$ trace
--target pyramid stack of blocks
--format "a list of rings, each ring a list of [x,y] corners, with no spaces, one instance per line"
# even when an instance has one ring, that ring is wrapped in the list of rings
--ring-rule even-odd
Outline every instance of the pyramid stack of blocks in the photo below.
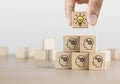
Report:
[[[64,43],[63,41],[64,45],[63,43],[64,51],[62,52],[57,52],[56,56],[55,67],[57,69],[77,69],[92,70],[105,70],[106,68],[106,60],[105,53],[103,52],[97,52],[96,45],[96,36],[64,36]]]

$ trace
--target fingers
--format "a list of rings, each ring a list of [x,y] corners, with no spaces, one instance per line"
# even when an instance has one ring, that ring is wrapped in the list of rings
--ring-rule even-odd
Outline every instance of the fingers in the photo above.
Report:
[[[99,14],[102,4],[103,0],[89,0],[88,5],[88,14],[87,12],[88,16],[87,14],[88,21],[90,25],[95,26],[96,25]]]
[[[65,0],[65,10],[68,21],[68,22],[71,27],[72,21],[72,13],[74,10],[75,4],[75,0]]]
[[[77,0],[75,1],[79,4],[87,4],[89,0]]]

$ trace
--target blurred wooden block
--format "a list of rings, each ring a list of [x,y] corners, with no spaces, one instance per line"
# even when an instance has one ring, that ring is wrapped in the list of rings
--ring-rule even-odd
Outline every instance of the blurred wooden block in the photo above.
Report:
[[[111,51],[109,50],[103,50],[105,51],[100,51],[101,53],[105,53],[105,58],[107,63],[110,63],[111,61]]]
[[[111,59],[112,61],[116,60],[120,60],[119,51],[118,49],[117,49],[112,48],[107,50],[110,50],[111,54]]]
[[[96,52],[96,36],[80,36],[80,52],[86,53],[87,52]]]
[[[64,43],[63,48],[64,46],[64,51],[69,51],[73,52],[76,51],[80,51],[80,37],[78,36],[74,36],[68,35],[70,36],[64,36]]]
[[[55,46],[55,42],[54,39],[49,39],[51,38],[47,39],[44,39],[43,42],[43,49],[46,50],[53,50]]]
[[[8,48],[4,46],[0,46],[0,58],[4,58],[8,57]]]
[[[16,51],[16,59],[26,59],[27,57],[27,48],[18,48]]]
[[[89,69],[92,70],[105,70],[106,68],[106,60],[105,53],[98,52],[96,53],[90,53],[89,56]]]
[[[54,63],[56,58],[56,53],[57,55],[58,50],[48,50],[48,61]]]
[[[87,14],[87,13],[83,11],[84,12],[72,12],[72,27],[75,28],[88,28]]]
[[[36,50],[36,54],[34,58],[36,61],[46,61],[46,54],[45,50]]]
[[[73,52],[72,55],[72,69],[87,69],[88,71],[89,67],[89,54],[87,53]]]
[[[36,54],[36,49],[34,48],[28,48],[28,58],[34,58]]]
[[[56,57],[55,68],[58,69],[70,69],[72,67],[71,64],[71,54],[73,53],[67,52],[57,52]]]

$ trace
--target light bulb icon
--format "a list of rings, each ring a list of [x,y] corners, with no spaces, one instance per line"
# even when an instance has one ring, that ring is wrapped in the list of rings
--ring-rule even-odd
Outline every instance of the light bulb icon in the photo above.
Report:
[[[82,24],[84,20],[83,16],[79,16],[77,17],[77,21],[79,25],[80,27],[81,25]]]
[[[88,15],[84,12],[79,12],[81,13],[77,12],[75,13],[74,14],[73,18],[73,22],[76,26],[77,27],[84,27],[88,25],[86,25],[87,23],[87,16],[85,15]]]

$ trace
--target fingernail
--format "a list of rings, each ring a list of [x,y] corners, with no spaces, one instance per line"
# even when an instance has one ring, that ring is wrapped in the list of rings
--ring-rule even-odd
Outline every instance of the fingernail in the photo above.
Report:
[[[95,26],[97,22],[97,16],[95,14],[91,14],[89,17],[88,21],[90,25]]]

